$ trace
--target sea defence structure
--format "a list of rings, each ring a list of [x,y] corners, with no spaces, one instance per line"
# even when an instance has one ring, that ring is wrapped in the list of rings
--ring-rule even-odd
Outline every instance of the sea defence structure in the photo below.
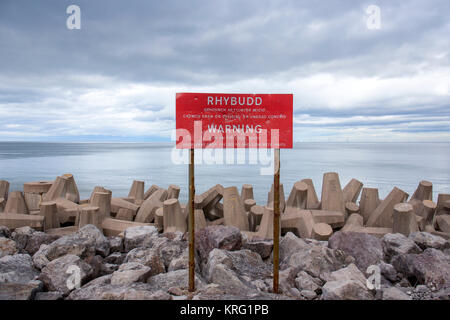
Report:
[[[432,197],[432,183],[426,180],[420,181],[411,198],[406,192],[395,186],[384,200],[379,198],[378,189],[364,187],[363,182],[352,178],[343,188],[337,172],[328,172],[323,174],[322,189],[319,201],[313,181],[307,178],[295,181],[286,201],[282,183],[280,189],[281,233],[292,232],[299,237],[320,240],[328,240],[335,231],[366,233],[380,238],[389,233],[400,233],[406,235],[419,231],[426,231],[450,240],[450,194],[439,194],[436,203]],[[132,181],[130,190],[127,197],[114,197],[111,191],[101,185],[94,188],[89,199],[81,199],[75,179],[72,174],[64,174],[51,181],[26,182],[21,190],[10,190],[9,181],[0,180],[0,224],[11,229],[27,226],[54,234],[74,232],[86,224],[94,224],[106,234],[123,236],[124,231],[131,226],[156,226],[161,233],[178,231],[187,233],[188,219],[187,204],[179,202],[180,187],[172,184],[166,189],[152,184],[146,191],[144,181],[138,180]],[[195,212],[196,230],[211,225],[222,225],[236,227],[250,239],[273,239],[273,184],[268,191],[267,203],[257,203],[254,199],[253,186],[249,184],[242,185],[240,194],[237,186],[225,187],[219,184],[195,196]]]

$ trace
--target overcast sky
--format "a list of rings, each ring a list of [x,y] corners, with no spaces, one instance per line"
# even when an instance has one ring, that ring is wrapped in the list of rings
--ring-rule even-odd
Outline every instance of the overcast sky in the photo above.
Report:
[[[79,141],[170,141],[171,131],[175,126],[175,92],[294,93],[294,141],[450,141],[450,0],[395,1],[293,1],[236,0],[98,1],[66,0],[42,1],[0,0],[0,140]],[[81,30],[68,30],[66,7],[76,3],[81,9]],[[381,29],[367,29],[367,7],[373,4],[381,9]]]

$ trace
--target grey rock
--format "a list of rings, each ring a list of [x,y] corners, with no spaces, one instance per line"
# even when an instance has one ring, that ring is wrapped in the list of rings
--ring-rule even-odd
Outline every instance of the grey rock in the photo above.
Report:
[[[316,278],[313,277],[306,272],[304,271],[300,271],[295,279],[295,284],[296,286],[300,291],[301,292],[305,290],[307,291],[311,291],[317,293],[321,292],[321,288],[323,284],[323,283],[320,279]]]
[[[124,242],[122,237],[116,236],[111,236],[107,238],[109,243],[110,251],[110,253],[121,252],[123,252],[124,248]]]
[[[261,256],[258,254],[249,250],[230,251],[217,249],[213,249],[210,253],[207,265],[203,271],[204,278],[210,283],[215,283],[229,288],[234,287],[241,289],[252,287],[252,281],[257,280],[263,280],[267,278],[271,278],[272,270],[271,266],[268,264],[263,262]]]
[[[79,270],[79,275],[80,285],[88,281],[91,277],[93,273],[93,269],[89,264],[82,260],[77,255],[68,254],[52,261],[43,268],[39,278],[44,284],[45,288],[49,291],[58,291],[65,295],[69,294],[76,286],[72,287],[69,277],[75,280],[77,278],[75,269]]]
[[[61,292],[53,291],[49,292],[40,292],[36,293],[35,300],[62,300],[63,298],[63,296]]]
[[[322,289],[322,299],[325,300],[373,300],[374,296],[368,291],[367,287],[357,280],[338,280],[336,281],[332,281],[326,282]]]
[[[364,274],[357,268],[355,264],[350,264],[349,266],[340,269],[331,273],[328,281],[352,280],[360,282],[363,286],[366,286],[366,278]]]
[[[120,265],[115,264],[106,263],[102,264],[100,273],[101,273],[102,277],[104,275],[108,275],[113,273],[118,270],[119,266]]]
[[[130,284],[134,282],[145,282],[151,273],[151,268],[137,262],[129,262],[121,265],[118,270],[113,273],[111,279],[111,285],[118,285],[122,286]]]
[[[4,237],[0,237],[0,258],[8,255],[12,255],[18,252],[18,249],[16,245],[16,242],[10,239]]]
[[[160,290],[167,292],[168,289],[176,286],[182,288],[188,288],[189,284],[188,283],[188,270],[186,269],[163,273],[161,273],[151,277],[146,281],[148,285],[153,291]],[[195,279],[195,285],[196,289],[200,289],[206,284],[202,278],[199,274],[196,274]]]
[[[11,234],[11,231],[5,226],[1,226],[0,224],[0,237],[10,238]]]
[[[219,225],[215,225],[213,226],[209,226],[196,232],[195,238],[195,242],[196,249],[202,262],[205,262],[208,258],[211,251],[216,248],[230,251],[235,250],[240,250],[242,245],[242,239],[240,230],[236,227]]]
[[[151,247],[154,239],[158,237],[158,230],[153,226],[134,226],[136,227],[131,227],[125,230],[124,235],[124,248],[126,252],[128,252],[133,249],[139,247]]]
[[[307,243],[302,239],[299,238],[291,232],[288,232],[280,241],[279,247],[279,251],[280,261],[286,260],[295,253],[302,251],[306,251],[310,249],[312,246]]]
[[[109,242],[100,230],[93,225],[86,225],[74,233],[64,236],[63,236],[43,248],[41,247],[36,253],[40,259],[40,263],[36,263],[36,265],[45,264],[45,258],[51,261],[65,255],[69,254],[78,256],[84,258],[98,254],[105,258],[109,253]],[[41,254],[45,257],[39,257]]]
[[[150,268],[150,276],[165,272],[165,267],[162,259],[157,249],[151,248],[135,248],[128,253],[126,257],[125,262],[137,262],[142,264]]]
[[[332,235],[328,242],[328,246],[333,249],[343,250],[347,254],[354,257],[356,266],[364,273],[370,265],[375,265],[384,259],[384,255],[381,240],[369,234],[352,232],[342,232],[338,231]]]
[[[10,255],[0,258],[0,283],[14,282],[17,283],[25,284],[34,279],[38,276],[39,272],[34,268],[32,260],[30,255],[26,254],[17,254],[13,255]]]
[[[115,253],[112,253],[103,260],[105,262],[103,263],[117,264],[121,264],[124,262],[127,255],[126,253],[117,252],[113,252]]]
[[[398,233],[393,234],[389,233],[382,237],[382,245],[385,256],[386,261],[391,261],[392,257],[396,255],[402,254],[417,253],[421,253],[422,251],[416,244],[414,241],[402,234]]]
[[[47,244],[47,245],[51,243],[59,238],[59,236],[55,235],[47,234],[43,232],[40,232],[36,231],[30,236],[29,236],[25,246],[24,250],[31,255],[34,255],[39,249],[42,244]]]
[[[445,249],[450,248],[450,242],[441,237],[431,234],[427,232],[417,232],[409,234],[409,239],[410,239],[416,243],[420,248],[424,250],[428,248],[432,248],[440,250],[444,250]]]
[[[402,273],[406,277],[415,280],[420,284],[423,284],[429,287],[434,287],[438,290],[449,287],[450,285],[450,257],[435,249],[430,248],[419,254],[396,255],[392,260],[392,264],[398,272]]]
[[[162,259],[164,265],[166,269],[169,269],[171,263],[176,259],[181,258],[186,255],[188,249],[188,245],[186,241],[174,240],[176,241],[169,241],[163,245],[155,246],[159,253],[159,255]],[[176,266],[173,264],[172,269]]]
[[[33,263],[36,268],[40,270],[46,266],[50,261],[47,257],[46,255],[49,247],[49,245],[42,244],[40,247],[40,249],[33,255],[32,260],[33,258]]]
[[[37,231],[28,226],[24,226],[24,227],[17,228],[12,232],[11,237],[16,243],[18,250],[22,253],[27,253],[24,250],[27,244],[28,240],[33,234],[33,233]]]
[[[42,290],[43,286],[41,281],[32,280],[27,283],[19,283],[15,282],[9,283],[0,283],[0,300],[31,300],[35,298],[36,293]]]
[[[380,269],[381,273],[381,275],[391,282],[394,282],[400,279],[397,272],[395,268],[390,264],[381,261],[378,265]]]
[[[188,248],[186,248],[180,256],[175,257],[171,260],[169,265],[167,269],[168,272],[183,269],[188,269],[189,267],[189,255]],[[199,267],[196,266],[197,271]],[[196,265],[197,264],[198,261],[196,261]]]
[[[410,296],[405,293],[401,290],[395,287],[390,287],[382,290],[382,299],[385,300],[412,300]]]
[[[302,296],[309,300],[313,300],[313,299],[317,298],[317,293],[314,291],[307,290],[303,290],[301,291],[300,292],[301,296]]]
[[[242,247],[243,249],[247,249],[257,253],[262,257],[260,258],[264,259],[269,258],[272,252],[273,248],[273,241],[269,240],[262,240],[258,241],[247,241]]]

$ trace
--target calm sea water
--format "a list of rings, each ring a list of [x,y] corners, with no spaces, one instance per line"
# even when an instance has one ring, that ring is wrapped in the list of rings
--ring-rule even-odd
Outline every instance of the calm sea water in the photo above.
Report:
[[[126,196],[134,179],[145,181],[146,189],[153,183],[166,188],[171,184],[178,184],[181,188],[180,200],[186,202],[188,195],[188,165],[173,165],[171,158],[173,144],[164,143],[54,143],[0,142],[0,179],[8,180],[11,184],[10,190],[22,190],[24,182],[44,180],[54,180],[57,175],[72,173],[75,178],[82,198],[88,198],[93,188],[99,184],[113,191],[113,196],[119,197]],[[432,181],[435,201],[438,193],[450,193],[450,143],[297,143],[294,149],[281,151],[281,178],[287,198],[294,182],[306,178],[312,178],[319,196],[321,189],[323,173],[332,171],[339,172],[342,188],[352,177],[362,181],[365,187],[379,188],[380,197],[384,198],[395,185],[411,195],[421,179]],[[242,184],[248,183],[254,186],[255,198],[258,204],[265,204],[273,179],[271,175],[260,175],[261,164],[253,165],[246,164],[236,165],[204,165],[195,166],[196,193],[200,193],[218,183],[227,186],[237,186],[240,191]]]

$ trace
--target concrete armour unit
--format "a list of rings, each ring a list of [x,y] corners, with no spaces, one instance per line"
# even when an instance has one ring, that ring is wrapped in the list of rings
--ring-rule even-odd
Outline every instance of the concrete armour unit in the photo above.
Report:
[[[178,199],[179,197],[180,191],[180,187],[172,184],[172,185],[169,186],[168,190],[168,194],[167,199]]]
[[[107,218],[103,220],[102,224],[103,232],[105,236],[120,236],[127,228],[137,226],[152,226],[153,224],[146,223],[142,223],[130,221],[119,220],[111,218]]]
[[[99,207],[93,206],[83,206],[81,209],[79,219],[78,227],[81,228],[87,224],[91,224],[102,230],[102,220],[99,211]]]
[[[363,229],[363,218],[360,214],[356,213],[350,214],[344,226],[340,231],[345,232],[354,232],[360,230],[362,227]]]
[[[59,219],[57,210],[57,206],[56,202],[52,201],[48,201],[46,202],[41,202],[40,207],[40,211],[39,215],[45,217],[45,230],[57,228],[61,227],[60,226]]]
[[[176,199],[169,199],[164,201],[163,206],[163,219],[164,233],[170,232],[174,232],[179,231],[183,233],[187,231],[187,225],[186,220],[183,215],[181,211],[181,207],[179,201]]]
[[[6,203],[5,199],[1,197],[0,200],[0,212],[1,214],[4,210],[5,205]]]
[[[207,227],[205,216],[203,210],[197,209],[198,210],[194,210],[194,217],[195,231],[201,230],[202,229]]]
[[[254,232],[256,231],[256,227],[260,225],[262,217],[264,213],[264,207],[257,205],[253,205],[255,206],[252,206],[249,212],[249,219],[251,222],[249,225],[249,227],[250,231]]]
[[[438,226],[441,231],[446,233],[450,233],[450,215],[441,215],[436,218],[436,222]]]
[[[139,206],[132,203],[121,198],[111,198],[111,212],[112,212],[117,214],[120,208],[122,208],[129,209],[133,211],[133,215],[134,217],[137,213],[139,209]]]
[[[145,185],[144,181],[134,180],[130,189],[128,196],[128,198],[131,198],[135,204],[140,205],[144,200],[144,191]]]
[[[365,233],[376,237],[378,238],[382,238],[385,235],[389,233],[393,233],[393,229],[392,228],[388,228],[370,227],[363,227],[363,228],[352,231],[354,232]]]
[[[43,231],[45,227],[45,217],[38,215],[20,214],[8,213],[0,213],[0,225],[5,226],[12,230],[22,227],[27,226],[39,231]]]
[[[163,207],[159,208],[155,211],[155,218],[154,222],[155,226],[158,230],[158,232],[163,232],[164,228],[164,212]]]
[[[224,202],[224,218],[226,226],[232,226],[236,227],[242,231],[249,231],[249,225],[248,220],[243,203],[236,187],[229,187],[224,189],[224,196],[223,194]]]
[[[394,187],[387,197],[382,201],[372,213],[369,218],[366,225],[368,227],[374,227],[393,228],[393,220],[392,216],[394,211],[394,206],[407,200],[408,194],[396,187]]]
[[[200,195],[195,197],[194,201],[195,203],[195,209],[202,209],[205,215],[208,219],[213,220],[223,217],[223,209],[220,209],[218,206],[223,197],[222,193],[220,192],[222,185],[216,185]]]
[[[306,183],[308,187],[307,210],[308,209],[319,209],[320,207],[320,203],[318,199],[312,179],[308,178],[306,179],[302,179],[301,182]]]
[[[432,186],[433,186],[431,182],[425,180],[421,180],[419,184],[412,196],[411,199],[417,199],[421,201],[426,200],[431,200],[432,202]]]
[[[53,182],[45,181],[39,181],[35,182],[30,182],[24,183],[23,188],[25,201],[29,210],[30,211],[34,211],[39,210],[39,205],[45,195],[52,186]]]
[[[252,216],[250,213],[251,208],[256,205],[256,201],[253,199],[246,199],[244,202],[244,209],[245,209],[248,220],[249,226],[249,230],[252,230],[253,228],[252,224],[253,226]]]
[[[157,209],[163,206],[163,202],[167,199],[167,190],[161,188],[156,191],[146,200],[142,204],[137,213],[135,220],[137,222],[145,223],[149,223],[153,222],[155,213]]]
[[[377,188],[363,188],[362,191],[360,202],[360,214],[363,216],[364,222],[365,225],[373,211],[377,208],[380,203],[379,195],[378,190]]]
[[[316,210],[310,210],[313,216],[315,223],[324,223],[328,224],[333,228],[339,228],[344,226],[345,222],[345,216],[343,212],[338,211]]]
[[[4,198],[5,200],[6,201],[8,197],[9,190],[9,186],[10,186],[9,182],[5,180],[0,180],[0,198]]]
[[[343,191],[344,198],[344,202],[351,202],[356,203],[357,200],[360,194],[361,190],[363,186],[363,183],[353,178],[348,183],[344,188]]]
[[[260,224],[259,229],[256,234],[259,238],[266,239],[273,239],[274,227],[273,223],[274,219],[274,214],[273,207],[264,206],[264,213]],[[280,224],[280,235],[281,233],[281,222]]]
[[[433,223],[436,211],[437,205],[436,203],[430,200],[423,200],[422,202],[423,206],[422,207],[422,211],[420,212],[420,216],[424,218],[426,226],[427,225],[432,225]]]
[[[106,218],[111,216],[111,205],[112,193],[110,192],[95,192],[93,195],[92,200],[90,203],[91,206],[95,206],[99,208],[99,218],[102,219]]]
[[[123,208],[119,208],[119,209],[115,217],[115,219],[120,220],[129,221],[133,221],[134,219],[134,214],[132,210],[131,209]]]
[[[144,194],[144,200],[146,200],[155,192],[159,189],[161,189],[156,185],[152,185]]]
[[[74,179],[73,175],[69,174],[65,174],[56,178],[51,187],[43,198],[43,201],[50,201],[54,200],[58,198],[64,198],[73,202],[78,203],[80,199],[78,189]]]
[[[348,202],[345,204],[345,208],[347,216],[350,216],[351,214],[358,213],[358,214],[360,213],[360,209],[358,205],[356,203],[352,202]]]
[[[88,203],[91,203],[93,200],[94,194],[97,192],[108,192],[112,194],[113,193],[109,190],[108,190],[101,186],[95,186],[92,192],[91,193]],[[81,199],[80,202],[81,204]]]
[[[280,197],[279,198],[279,202],[280,214],[284,212],[286,204],[285,199],[284,188],[282,183],[280,183],[279,188]],[[272,184],[270,192],[268,194],[267,207],[273,207],[274,205],[274,184]]]
[[[344,199],[343,191],[342,191],[338,174],[334,172],[328,172],[323,175],[323,179],[321,199],[321,209],[331,211],[337,211],[341,212],[345,214]]]
[[[311,238],[313,226],[314,226],[315,222],[310,210],[303,210],[293,207],[287,207],[285,213],[281,217],[281,232],[285,233],[290,231],[302,238]]]
[[[436,215],[438,216],[444,214],[450,214],[450,212],[448,206],[448,202],[446,201],[450,201],[450,194],[440,194],[439,193],[437,202]]]
[[[305,183],[300,181],[296,181],[298,182],[295,182],[289,195],[286,205],[286,207],[291,207],[299,209],[306,209],[307,207],[308,193],[308,185]]]
[[[394,206],[393,217],[393,233],[400,233],[408,237],[410,233],[419,231],[416,218],[412,205],[408,203],[399,203]]]
[[[313,239],[314,239],[322,241],[326,241],[330,238],[333,233],[331,226],[325,223],[319,223],[314,225],[312,231],[312,235]]]
[[[23,195],[21,191],[14,191],[9,194],[4,210],[5,213],[22,214],[29,214],[29,211],[25,202],[24,196]]]
[[[241,198],[244,202],[248,199],[254,199],[253,188],[254,187],[250,184],[243,184],[241,191]]]
[[[52,201],[56,202],[58,214],[59,222],[62,223],[71,222],[75,222],[75,221],[78,216],[80,208],[80,206],[73,202],[64,198],[57,198]]]

